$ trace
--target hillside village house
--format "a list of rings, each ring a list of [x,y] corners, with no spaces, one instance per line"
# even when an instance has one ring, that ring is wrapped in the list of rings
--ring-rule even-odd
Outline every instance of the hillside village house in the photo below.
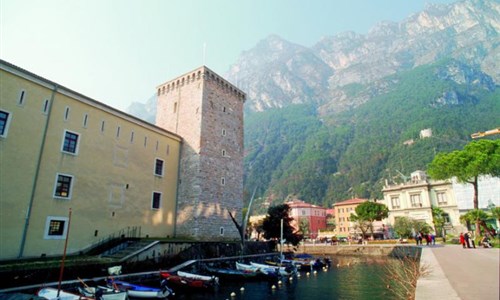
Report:
[[[78,253],[90,248],[109,236],[132,235],[136,237],[164,237],[183,236],[192,238],[217,240],[238,239],[239,235],[228,214],[230,210],[238,219],[243,205],[243,108],[245,94],[205,66],[157,86],[158,104],[157,125],[148,123],[0,59],[0,206],[0,260],[57,255],[61,255],[68,230],[71,209],[71,237],[68,246],[68,253]]]
[[[424,171],[416,171],[411,174],[411,181],[399,184],[386,184],[383,189],[384,200],[389,209],[388,223],[393,225],[397,217],[409,217],[417,220],[421,220],[433,226],[432,211],[431,206],[440,207],[445,213],[445,218],[446,222],[445,227],[447,231],[457,234],[467,229],[459,222],[460,215],[465,213],[473,208],[473,187],[469,184],[461,184],[456,182],[456,180],[429,180]],[[479,208],[486,209],[489,204],[500,206],[500,179],[486,176],[480,178],[478,185]]]
[[[294,220],[291,225],[299,232],[301,222],[305,222],[308,226],[308,231],[305,235],[309,238],[316,239],[320,230],[325,230],[327,226],[326,221],[327,216],[326,212],[326,208],[311,204],[297,199],[295,199],[286,203],[291,208],[290,215]]]

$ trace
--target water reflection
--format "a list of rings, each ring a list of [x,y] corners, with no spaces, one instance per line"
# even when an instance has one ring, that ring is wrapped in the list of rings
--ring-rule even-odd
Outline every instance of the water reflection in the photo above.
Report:
[[[343,256],[332,258],[332,267],[327,271],[320,270],[307,276],[304,272],[300,272],[300,277],[295,277],[290,280],[283,280],[282,284],[265,282],[222,282],[218,291],[212,293],[194,294],[184,294],[178,293],[176,299],[229,299],[233,300],[240,299],[257,300],[276,299],[310,299],[314,300],[329,299],[342,299],[346,300],[355,299],[396,299],[386,287],[385,279],[389,271],[385,266],[390,259],[383,257],[355,257]],[[235,292],[235,296],[230,295]]]

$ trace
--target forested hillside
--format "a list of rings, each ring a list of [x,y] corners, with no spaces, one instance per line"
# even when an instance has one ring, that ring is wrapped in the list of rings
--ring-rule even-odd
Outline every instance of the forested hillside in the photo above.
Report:
[[[303,104],[246,115],[245,147],[246,151],[245,168],[245,188],[250,191],[257,187],[257,195],[281,201],[289,195],[295,195],[306,201],[327,206],[335,202],[354,196],[380,199],[382,186],[385,180],[402,181],[401,174],[408,175],[417,169],[424,170],[437,152],[462,148],[469,140],[471,133],[497,127],[500,119],[500,94],[487,76],[469,71],[473,84],[457,83],[456,77],[449,77],[450,71],[460,64],[453,60],[446,60],[392,76],[371,85],[349,85],[344,88],[353,97],[373,89],[374,85],[384,85],[387,92],[356,108],[336,114],[320,115],[316,106]],[[420,139],[420,131],[429,127],[433,132],[433,137]],[[404,141],[414,140],[406,145]]]

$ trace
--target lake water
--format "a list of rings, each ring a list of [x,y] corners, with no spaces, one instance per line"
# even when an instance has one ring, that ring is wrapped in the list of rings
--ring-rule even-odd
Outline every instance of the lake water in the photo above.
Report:
[[[369,299],[398,299],[387,288],[387,283],[386,279],[390,272],[386,266],[390,259],[386,258],[354,257],[342,257],[333,259],[332,266],[326,271],[318,271],[317,274],[311,273],[308,277],[305,272],[300,272],[300,277],[294,277],[292,281],[283,280],[283,284],[256,281],[250,282],[221,282],[220,287],[214,292],[183,294],[177,292],[176,299],[194,299],[198,300],[227,299],[235,300],[240,299],[256,300],[279,299],[310,299],[314,300],[329,299],[354,299],[358,300]],[[230,296],[233,291],[236,295],[234,297]],[[273,284],[277,287],[272,289]],[[239,290],[243,287],[244,291]]]

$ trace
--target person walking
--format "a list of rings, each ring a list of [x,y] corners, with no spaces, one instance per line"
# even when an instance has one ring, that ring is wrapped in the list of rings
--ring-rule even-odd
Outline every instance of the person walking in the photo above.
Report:
[[[468,232],[468,234],[469,240],[472,245],[472,247],[475,249],[476,248],[474,238],[472,232]]]
[[[465,245],[466,243],[467,248],[471,248],[469,240],[469,234],[467,231],[464,235]]]
[[[431,237],[432,245],[435,245],[435,234],[433,233],[432,232]]]
[[[464,247],[462,248],[466,248],[465,245],[465,238],[463,233],[460,233],[459,240],[460,244]]]

